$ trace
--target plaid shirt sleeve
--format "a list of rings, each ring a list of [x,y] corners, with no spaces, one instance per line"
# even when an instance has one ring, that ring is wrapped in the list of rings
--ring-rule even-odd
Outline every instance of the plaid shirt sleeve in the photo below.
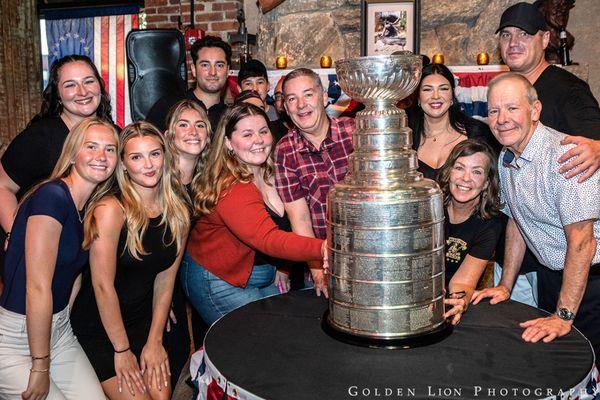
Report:
[[[298,165],[296,158],[295,151],[292,138],[286,134],[277,145],[275,153],[275,163],[276,169],[275,182],[277,191],[285,204],[306,197],[306,190],[301,186],[298,174],[297,175]]]

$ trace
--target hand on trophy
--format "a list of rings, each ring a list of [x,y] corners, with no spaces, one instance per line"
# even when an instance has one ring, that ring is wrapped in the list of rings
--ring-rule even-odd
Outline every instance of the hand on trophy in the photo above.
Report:
[[[309,269],[313,280],[314,286],[317,296],[321,296],[321,292],[325,297],[325,298],[329,298],[328,288],[327,283],[327,279],[323,267],[318,269]]]
[[[327,242],[325,239],[323,242],[321,251],[323,259],[323,263],[322,267],[325,275],[329,274],[329,268],[328,255]]]
[[[468,305],[468,301],[465,297],[467,293],[464,291],[460,291],[447,294],[444,300],[444,304],[452,307],[446,311],[443,318],[449,319],[449,322],[453,325],[457,325],[461,319],[462,315],[466,310]]]
[[[323,258],[323,262],[316,261],[312,262],[308,262],[308,264],[316,293],[318,297],[322,292],[325,298],[329,298],[327,283],[327,278],[326,276],[329,272],[328,257],[327,242],[328,241],[324,240],[322,245],[321,252]]]

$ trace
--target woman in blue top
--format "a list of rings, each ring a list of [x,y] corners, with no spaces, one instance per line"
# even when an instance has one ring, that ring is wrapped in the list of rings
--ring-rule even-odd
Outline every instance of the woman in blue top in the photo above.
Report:
[[[34,187],[22,200],[13,225],[13,232],[9,241],[3,278],[6,285],[0,299],[0,392],[3,399],[104,399],[102,389],[88,360],[72,332],[69,320],[69,304],[75,280],[87,262],[88,254],[82,249],[83,235],[83,216],[86,206],[102,196],[111,186],[111,177],[117,163],[118,145],[117,133],[113,125],[92,116],[80,122],[67,137],[60,157],[49,179]]]

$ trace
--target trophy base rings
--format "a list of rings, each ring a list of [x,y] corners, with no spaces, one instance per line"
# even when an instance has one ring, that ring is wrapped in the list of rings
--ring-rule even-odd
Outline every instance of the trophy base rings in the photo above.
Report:
[[[384,338],[367,337],[354,335],[338,330],[332,325],[329,319],[329,310],[326,310],[322,318],[322,328],[325,333],[331,337],[341,342],[357,346],[372,348],[395,349],[408,349],[432,345],[441,341],[448,337],[453,332],[453,325],[447,321],[445,321],[435,329],[419,336],[413,336],[402,338],[392,338],[388,339]]]

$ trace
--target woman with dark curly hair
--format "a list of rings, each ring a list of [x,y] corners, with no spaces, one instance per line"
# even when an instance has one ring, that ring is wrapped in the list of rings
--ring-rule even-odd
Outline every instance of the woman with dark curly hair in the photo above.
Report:
[[[413,148],[418,152],[419,170],[427,178],[434,179],[450,153],[455,146],[462,141],[469,139],[474,139],[489,144],[495,148],[499,147],[487,125],[482,122],[470,117],[462,111],[455,94],[455,81],[452,72],[445,66],[441,64],[429,64],[423,68],[420,82],[417,91],[419,104],[409,109],[409,122],[413,131]]]
[[[59,157],[62,147],[69,132],[77,123],[87,117],[93,116],[111,122],[111,107],[108,94],[104,88],[104,83],[95,66],[88,57],[79,55],[68,55],[54,62],[50,70],[49,82],[43,93],[43,101],[40,113],[34,116],[26,128],[13,139],[2,157],[0,168],[0,224],[5,232],[10,232],[17,205],[17,199],[30,188],[50,175]]]
[[[475,289],[489,261],[492,257],[502,230],[499,195],[498,172],[493,150],[487,144],[472,140],[465,140],[455,146],[439,173],[438,181],[444,194],[445,214],[445,278],[448,294],[445,303],[452,307],[446,313],[446,317],[451,318],[452,324],[457,324],[466,310]]]

